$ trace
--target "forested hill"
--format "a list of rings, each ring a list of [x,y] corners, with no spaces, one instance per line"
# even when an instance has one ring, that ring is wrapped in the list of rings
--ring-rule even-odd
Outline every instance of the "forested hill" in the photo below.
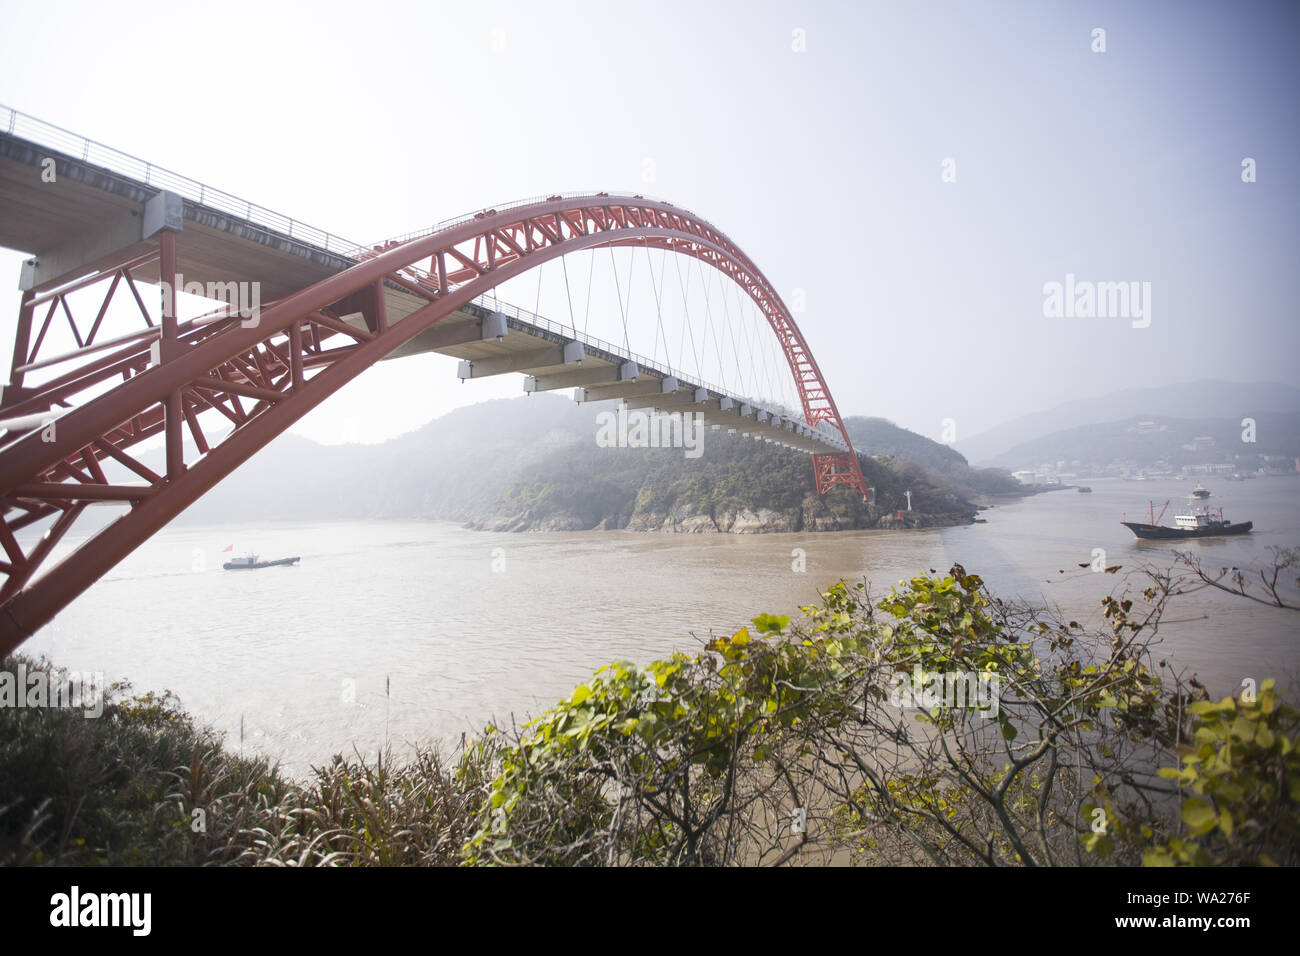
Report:
[[[1014,494],[1019,492],[1020,484],[1001,468],[972,468],[963,455],[951,447],[900,427],[882,418],[852,416],[845,419],[845,425],[856,449],[863,455],[917,464],[945,479],[958,490],[968,496]]]
[[[705,430],[700,458],[687,458],[682,448],[601,448],[596,443],[596,414],[616,408],[614,403],[579,406],[559,396],[535,395],[526,398],[492,401],[454,411],[409,434],[379,445],[323,446],[292,435],[282,436],[183,514],[183,522],[392,518],[435,518],[469,522],[478,527],[523,530],[611,528],[732,532],[956,523],[970,520],[972,486],[905,459],[944,453],[957,461],[934,459],[960,477],[970,470],[952,450],[882,422],[863,432],[865,451],[890,450],[889,461],[863,457],[864,472],[878,499],[872,508],[844,489],[818,500],[809,455],[719,431]],[[914,512],[898,519],[911,489]]]
[[[976,509],[949,484],[914,464],[863,460],[864,475],[876,492],[877,505],[864,504],[858,496],[841,488],[822,499],[816,497],[811,459],[809,455],[719,431],[707,431],[699,459],[688,459],[681,449],[599,448],[590,438],[576,442],[527,473],[519,473],[497,501],[494,515],[476,522],[476,526],[498,530],[576,530],[593,528],[695,532],[746,532],[817,530],[905,525],[949,524],[967,521]],[[897,512],[907,510],[906,491],[910,489],[914,511],[899,521]]]

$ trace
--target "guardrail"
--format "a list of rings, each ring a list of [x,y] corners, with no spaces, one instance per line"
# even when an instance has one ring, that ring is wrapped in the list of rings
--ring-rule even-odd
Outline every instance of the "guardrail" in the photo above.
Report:
[[[743,395],[733,390],[702,380],[698,381],[660,365],[655,360],[603,339],[578,332],[574,326],[556,322],[536,313],[496,299],[490,295],[482,295],[471,301],[474,305],[487,311],[498,311],[519,322],[531,325],[584,344],[637,364],[638,368],[651,371],[662,377],[676,377],[692,387],[703,387],[713,392],[770,412],[775,404]],[[842,441],[837,433],[833,434],[819,427],[813,430],[819,438],[827,439],[828,444],[839,445]],[[807,427],[801,416],[795,415],[782,405],[777,412],[781,418],[799,422]]]
[[[488,214],[497,214],[532,204],[559,199],[583,199],[609,196],[613,200],[622,201],[640,199],[672,206],[673,204],[665,199],[642,195],[634,196],[601,192],[572,192],[534,196],[488,207],[438,222],[427,228],[416,230],[400,236],[386,238],[382,243],[374,243],[368,248],[385,243],[402,243],[429,235]],[[695,217],[689,210],[681,209],[683,213]]]
[[[349,259],[358,260],[375,256],[374,245],[361,245],[294,219],[50,123],[0,104],[0,128],[9,134],[156,187],[280,233]],[[676,374],[648,358],[599,338],[578,333],[576,329],[486,295],[473,300],[482,308],[500,311],[516,319],[574,339],[620,357],[665,377]],[[640,198],[672,205],[668,201],[645,196],[633,197],[594,192],[557,194],[524,198],[444,220],[430,227],[383,241],[404,243],[477,218],[486,212],[500,212],[556,198],[592,198],[609,195],[614,199]],[[704,381],[692,384],[761,408],[769,404]],[[831,444],[840,445],[840,438],[819,427],[813,430]],[[430,276],[415,266],[407,270],[429,280]],[[799,417],[782,413],[780,417],[800,421]]]
[[[144,160],[8,107],[0,104],[0,128],[9,134],[140,181],[147,185],[179,194],[186,198],[347,258],[355,258],[364,247],[327,232]]]

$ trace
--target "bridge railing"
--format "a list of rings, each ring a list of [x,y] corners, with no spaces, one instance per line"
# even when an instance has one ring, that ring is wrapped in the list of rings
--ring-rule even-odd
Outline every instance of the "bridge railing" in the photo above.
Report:
[[[177,193],[193,201],[276,231],[344,257],[356,259],[380,245],[420,238],[476,218],[488,212],[500,212],[552,199],[559,195],[563,198],[594,198],[608,193],[580,192],[529,197],[473,211],[397,237],[388,237],[380,243],[359,244],[165,168],[4,105],[0,103],[0,128],[7,133],[158,188]],[[668,202],[654,197],[641,196],[652,201]]]
[[[160,189],[173,192],[193,201],[349,259],[358,260],[374,256],[373,245],[361,245],[307,224],[76,133],[0,104],[0,131]],[[474,300],[480,307],[498,311],[557,334],[568,336],[665,377],[678,374],[649,358],[602,339],[578,333],[576,329],[485,295]],[[489,211],[500,212],[552,199],[558,194],[524,198],[438,222],[433,226],[388,239],[385,243],[410,241],[474,219]],[[761,408],[773,404],[737,394],[734,390],[703,381],[695,382],[682,373],[680,379]],[[609,193],[564,193],[561,198],[595,198]],[[432,278],[415,266],[407,269],[428,279]],[[839,438],[817,429],[833,441]],[[643,196],[652,201],[667,201]]]
[[[636,198],[673,205],[665,199],[643,195],[635,197],[596,192],[571,192],[529,197],[487,207],[462,215],[440,221],[431,226],[398,236],[388,238],[367,248],[388,243],[402,243],[427,236],[459,224],[470,221],[489,213],[498,213],[538,203],[556,199],[584,199],[608,196],[612,199],[621,200]],[[683,209],[684,214],[690,212]]]
[[[637,364],[638,369],[649,370],[662,377],[677,377],[685,384],[696,387],[703,387],[717,394],[770,411],[778,404],[744,395],[734,390],[695,377],[683,371],[675,371],[660,364],[655,360],[633,351],[628,348],[579,331],[572,325],[561,323],[506,302],[501,302],[488,293],[473,300],[473,304],[487,311],[498,311],[517,321],[532,325]],[[807,424],[801,417],[784,407],[779,407],[781,417]],[[826,437],[829,443],[839,443],[839,436],[817,428],[815,432]]]
[[[664,377],[674,376],[696,386],[707,388],[714,392],[758,405],[764,404],[739,395],[734,391],[694,377],[682,371],[676,371],[628,348],[577,330],[573,325],[561,323],[509,303],[500,301],[490,294],[475,298],[474,304],[491,311],[499,311],[506,315],[619,357],[636,363],[639,369],[646,369]]]
[[[347,258],[355,258],[361,245],[327,232],[111,147],[0,104],[0,129],[11,135],[128,177],[159,189],[174,192],[190,200],[272,230]]]

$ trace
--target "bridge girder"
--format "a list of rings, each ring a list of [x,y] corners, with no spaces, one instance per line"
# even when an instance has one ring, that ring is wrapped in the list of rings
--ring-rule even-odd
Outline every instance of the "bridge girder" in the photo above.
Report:
[[[155,325],[130,276],[140,257],[116,263],[97,278],[130,287],[149,326],[138,333],[95,344],[93,330],[85,336],[70,312],[66,288],[23,293],[13,367],[15,379],[0,400],[0,415],[15,429],[0,446],[1,547],[0,656],[10,652],[134,549],[283,431],[367,368],[399,350],[496,285],[568,252],[619,246],[655,248],[695,258],[737,282],[766,316],[786,355],[809,427],[827,424],[841,435],[845,451],[813,454],[818,495],[843,484],[867,495],[861,469],[833,400],[802,333],[771,284],[727,236],[703,219],[664,202],[603,194],[561,197],[475,214],[443,229],[358,254],[356,264],[269,303],[252,320],[231,306],[183,323],[164,310]],[[131,508],[38,577],[48,554],[90,503],[129,500]],[[61,308],[80,347],[73,353],[48,359],[39,356],[45,330]],[[177,231],[165,227],[148,259],[157,264],[165,291],[175,282]],[[160,476],[128,453],[131,446],[160,433],[165,436],[168,467]],[[385,305],[385,286],[394,284],[421,298],[416,310],[390,322]],[[12,532],[50,517],[55,519],[47,536],[25,552]],[[130,469],[144,484],[116,484],[106,479],[101,463],[110,459]],[[199,414],[214,409],[234,428],[219,439],[200,423]],[[24,374],[57,367],[63,371],[38,386],[25,385]],[[187,465],[182,441],[187,432],[199,456]],[[43,428],[21,429],[11,423],[29,421],[40,415]],[[35,343],[30,340],[42,307],[47,307]],[[482,332],[476,328],[456,332],[467,339]],[[548,376],[555,381],[585,370]]]

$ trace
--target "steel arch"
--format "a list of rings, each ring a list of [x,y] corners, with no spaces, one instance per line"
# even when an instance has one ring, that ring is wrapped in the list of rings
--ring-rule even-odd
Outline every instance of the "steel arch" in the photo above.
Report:
[[[255,326],[245,327],[237,315],[221,314],[180,323],[165,311],[158,326],[121,340],[122,347],[93,359],[89,345],[65,360],[82,363],[36,388],[20,388],[0,411],[8,421],[44,414],[121,376],[123,381],[59,416],[52,436],[38,427],[0,448],[0,496],[5,514],[0,540],[8,560],[0,562],[7,579],[0,593],[0,656],[10,652],[113,566],[266,444],[356,375],[434,324],[501,282],[567,253],[610,246],[647,246],[697,258],[737,282],[764,313],[786,356],[809,426],[829,425],[838,432],[849,451],[813,454],[818,495],[842,483],[866,494],[861,468],[833,399],[802,332],[770,283],[731,239],[706,221],[666,202],[603,194],[548,199],[474,214],[437,231],[359,253],[357,264],[266,306]],[[132,508],[38,578],[33,575],[89,502],[127,500]],[[16,386],[40,349],[28,342],[35,308],[50,301],[50,317],[62,292],[24,296],[14,359]],[[168,473],[156,474],[126,454],[126,448],[159,433],[166,434]],[[392,282],[426,301],[415,312],[389,325],[382,290]],[[211,444],[196,416],[213,408],[235,425],[219,444]],[[54,515],[51,531],[29,552],[23,552],[12,531]],[[98,465],[111,457],[142,477],[147,485],[111,485]],[[156,256],[161,277],[174,276],[176,233],[163,231]],[[187,426],[202,456],[189,467],[183,462],[182,435]],[[350,328],[338,316],[358,310],[366,316],[367,331]],[[322,343],[339,335],[353,340],[343,347],[324,349]],[[100,278],[127,276],[139,258]]]

